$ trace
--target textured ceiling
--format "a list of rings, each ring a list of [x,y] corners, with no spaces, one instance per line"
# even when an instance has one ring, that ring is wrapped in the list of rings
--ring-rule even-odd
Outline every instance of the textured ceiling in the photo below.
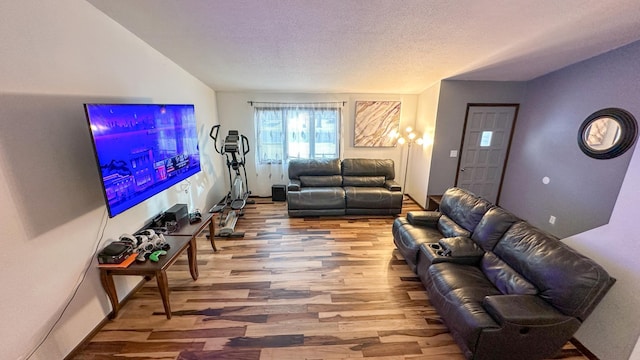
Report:
[[[640,3],[636,0],[540,0],[321,0],[87,0],[92,4],[146,42],[215,90],[244,90],[290,92],[419,93],[439,80],[448,78],[482,80],[528,80],[640,39]]]

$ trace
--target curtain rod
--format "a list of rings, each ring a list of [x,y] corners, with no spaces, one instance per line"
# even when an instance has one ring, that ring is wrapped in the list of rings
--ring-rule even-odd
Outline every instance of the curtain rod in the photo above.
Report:
[[[346,105],[347,101],[343,101],[323,102],[302,102],[298,103],[294,102],[267,102],[251,101],[247,101],[247,102],[251,107],[255,104],[308,104],[312,105],[321,104],[329,104],[342,103],[342,107]]]

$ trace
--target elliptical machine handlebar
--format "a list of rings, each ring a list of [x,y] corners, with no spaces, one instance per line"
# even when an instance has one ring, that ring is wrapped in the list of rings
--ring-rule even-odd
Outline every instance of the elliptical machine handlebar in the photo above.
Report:
[[[241,136],[242,146],[243,158],[243,163],[246,156],[250,151],[248,138],[245,136],[243,135],[239,135]]]
[[[216,152],[222,155],[223,153],[223,147],[221,146],[219,150],[217,147],[217,140],[219,132],[220,126],[221,125],[216,125],[212,126],[209,136],[214,140],[214,148]],[[215,135],[214,133],[215,131]]]
[[[236,153],[240,154],[238,147],[238,136],[241,142],[242,151],[242,158],[241,162],[244,163],[246,155],[250,152],[250,148],[248,139],[244,134],[239,134],[237,130],[230,130],[225,140],[221,145],[219,149],[218,146],[217,148],[220,125],[215,125],[211,128],[209,136],[214,140],[214,148],[216,152],[222,155],[226,153]]]

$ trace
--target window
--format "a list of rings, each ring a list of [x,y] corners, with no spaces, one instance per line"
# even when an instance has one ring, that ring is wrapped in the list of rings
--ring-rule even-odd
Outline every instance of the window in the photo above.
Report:
[[[480,146],[481,147],[487,147],[491,146],[491,143],[493,131],[483,131],[481,135]]]
[[[256,107],[254,115],[256,121],[258,157],[260,164],[267,164],[280,163],[284,160],[295,158],[339,158],[339,135],[341,111],[339,107],[325,105],[321,107],[310,105],[306,106],[294,104],[290,107],[284,104],[274,107]]]

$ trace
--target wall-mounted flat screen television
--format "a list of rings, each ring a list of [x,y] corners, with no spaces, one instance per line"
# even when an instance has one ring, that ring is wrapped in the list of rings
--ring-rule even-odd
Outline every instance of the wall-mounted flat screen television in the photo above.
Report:
[[[201,171],[194,105],[126,104],[85,104],[85,110],[91,134],[109,216],[113,217],[187,178]]]

